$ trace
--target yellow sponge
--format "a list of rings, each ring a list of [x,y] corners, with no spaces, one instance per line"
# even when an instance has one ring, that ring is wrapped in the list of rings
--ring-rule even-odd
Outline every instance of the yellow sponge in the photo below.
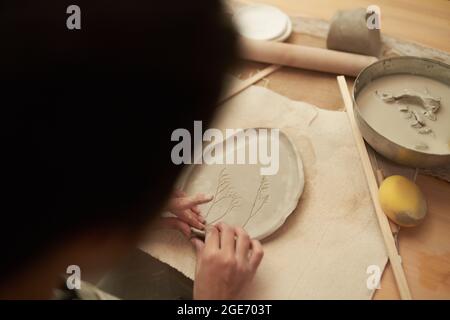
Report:
[[[394,222],[401,226],[410,227],[418,225],[424,218],[427,212],[427,204],[423,194],[417,185],[403,176],[395,175],[385,179],[380,186],[379,191],[379,199],[384,213]]]

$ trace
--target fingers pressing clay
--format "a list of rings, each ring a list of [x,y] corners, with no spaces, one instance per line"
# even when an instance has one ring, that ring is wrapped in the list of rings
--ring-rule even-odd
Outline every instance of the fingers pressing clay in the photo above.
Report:
[[[231,255],[234,254],[236,242],[235,241],[235,229],[223,223],[219,223],[217,226],[220,232],[220,249],[224,251],[224,253]]]
[[[188,197],[181,197],[172,199],[170,203],[169,207],[178,210],[182,210],[189,209],[198,205],[210,202],[213,198],[213,196],[207,196],[200,194],[190,198]],[[199,211],[197,207],[196,209],[197,213]]]
[[[257,269],[264,255],[263,249],[261,243],[257,240],[251,240],[252,250],[250,257],[250,263],[251,267],[255,270]]]
[[[201,215],[201,212],[198,206],[194,206],[190,209],[196,214],[199,215]]]
[[[190,210],[185,210],[183,211],[178,213],[177,216],[179,219],[187,223],[191,226],[200,230],[203,230],[205,227],[204,222],[204,218]]]
[[[190,240],[196,251],[197,255],[200,255],[203,250],[205,245],[204,242],[199,239],[194,237],[195,238],[191,238]]]
[[[236,247],[236,254],[239,260],[240,259],[245,261],[248,259],[250,247],[251,245],[251,240],[249,236],[245,231],[245,230],[239,227],[235,231],[237,236]]]
[[[219,230],[215,227],[213,226],[209,226],[206,228],[205,245],[205,249],[208,250],[217,250],[220,246]]]

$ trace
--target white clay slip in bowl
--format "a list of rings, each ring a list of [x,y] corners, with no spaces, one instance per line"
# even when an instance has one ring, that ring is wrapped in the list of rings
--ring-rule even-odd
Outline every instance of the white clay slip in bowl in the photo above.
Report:
[[[450,165],[450,65],[434,60],[416,57],[396,57],[381,60],[365,68],[357,77],[353,90],[353,97],[355,116],[358,125],[364,138],[377,152],[399,164],[417,168],[426,168]]]

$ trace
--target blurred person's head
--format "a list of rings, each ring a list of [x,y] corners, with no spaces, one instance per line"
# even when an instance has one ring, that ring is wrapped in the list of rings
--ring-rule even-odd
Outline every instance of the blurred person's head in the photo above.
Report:
[[[81,10],[81,30],[68,30],[66,26],[66,9],[73,1],[31,1],[16,0],[0,6],[0,85],[1,113],[0,119],[1,153],[1,226],[0,295],[8,297],[8,290],[20,290],[10,294],[17,297],[27,288],[28,275],[35,270],[34,278],[49,281],[64,271],[68,264],[78,264],[83,269],[104,265],[133,246],[151,221],[151,217],[164,205],[181,168],[171,162],[171,132],[178,128],[193,129],[193,120],[202,120],[207,127],[214,112],[225,72],[234,58],[236,50],[235,35],[218,0],[164,1],[133,0],[121,1],[92,0],[76,1]],[[35,287],[35,292],[23,292],[24,296],[48,294]]]

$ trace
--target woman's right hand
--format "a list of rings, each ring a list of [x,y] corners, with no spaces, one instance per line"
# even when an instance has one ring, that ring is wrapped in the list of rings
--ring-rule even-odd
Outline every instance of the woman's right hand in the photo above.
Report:
[[[252,280],[263,257],[263,250],[259,241],[251,239],[244,229],[231,227],[223,223],[219,223],[217,226],[207,227],[205,242],[195,238],[191,240],[196,248],[197,256],[197,263],[196,274],[194,284],[194,299],[216,299],[220,300],[239,299],[241,294],[245,288]]]

